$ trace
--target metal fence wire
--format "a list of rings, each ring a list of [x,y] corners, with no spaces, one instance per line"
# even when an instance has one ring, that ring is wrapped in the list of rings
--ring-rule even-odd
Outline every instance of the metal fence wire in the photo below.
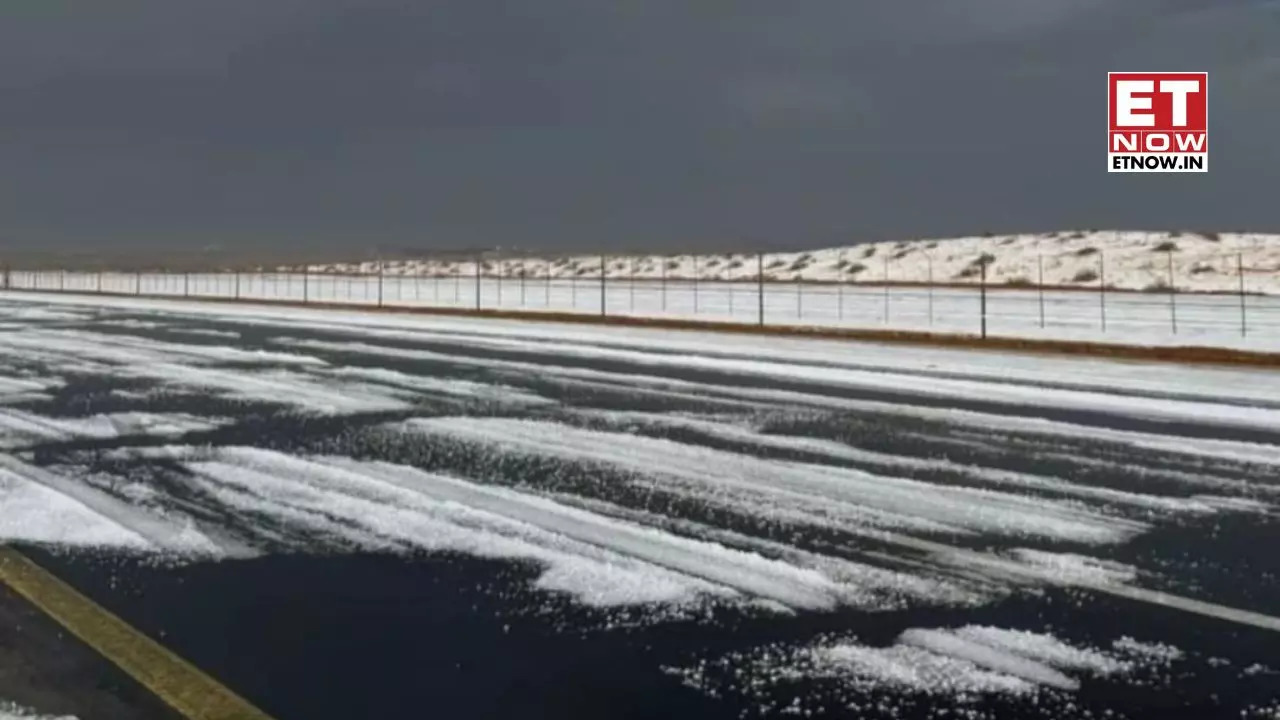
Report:
[[[131,267],[93,259],[50,266],[49,262],[4,268],[3,288],[17,290],[360,306],[531,312],[701,320],[743,324],[886,329],[948,333],[1078,339],[1115,334],[1135,339],[1173,337],[1212,343],[1215,338],[1274,336],[1280,321],[1280,263],[1246,262],[1245,252],[1182,253],[1175,242],[1116,250],[1085,244],[1054,252],[1002,251],[999,243],[987,243],[979,250],[915,243],[881,244],[807,252],[761,252],[702,254],[617,253],[540,255],[515,252],[416,253],[413,257],[345,262],[238,265],[205,261],[137,264]]]

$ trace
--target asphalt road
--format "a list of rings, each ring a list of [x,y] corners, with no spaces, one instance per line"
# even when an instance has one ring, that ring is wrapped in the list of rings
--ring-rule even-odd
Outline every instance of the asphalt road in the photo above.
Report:
[[[861,345],[278,310],[247,311],[145,302],[99,306],[0,301],[0,538],[280,720],[368,717],[673,718],[805,717],[858,718],[1276,718],[1280,712],[1280,563],[1273,549],[1280,527],[1280,378],[1274,373],[1047,359]],[[0,648],[0,658],[24,657],[64,684],[54,694],[21,693],[13,675],[0,672],[0,697],[46,713],[80,712],[88,720],[136,706],[136,718],[166,717],[131,681],[80,648],[58,656],[55,630],[0,593],[0,639],[16,624],[41,630]]]
[[[7,587],[0,585],[0,699],[25,708],[40,708],[42,713],[51,716],[70,716],[100,720],[182,720],[177,715],[132,678],[99,656]]]

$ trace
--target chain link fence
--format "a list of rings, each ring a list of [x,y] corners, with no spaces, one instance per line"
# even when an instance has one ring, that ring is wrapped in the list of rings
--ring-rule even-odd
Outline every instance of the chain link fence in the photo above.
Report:
[[[700,320],[749,324],[879,329],[1090,340],[1104,339],[1219,344],[1233,338],[1275,339],[1280,328],[1280,254],[1233,252],[1181,252],[1175,241],[1113,251],[1099,244],[1047,253],[1015,248],[1003,253],[999,242],[987,241],[973,248],[920,243],[888,243],[823,251],[696,254],[627,253],[539,255],[510,251],[425,254],[373,261],[253,265],[148,262],[128,269],[100,260],[6,268],[2,284],[6,289],[390,307],[517,311]]]

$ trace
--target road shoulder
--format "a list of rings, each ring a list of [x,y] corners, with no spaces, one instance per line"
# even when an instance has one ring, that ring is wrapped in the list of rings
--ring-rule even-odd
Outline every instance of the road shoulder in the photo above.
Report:
[[[181,716],[169,708],[130,677],[65,630],[6,585],[0,582],[0,703],[9,702],[47,716],[71,716],[85,720],[182,720]]]

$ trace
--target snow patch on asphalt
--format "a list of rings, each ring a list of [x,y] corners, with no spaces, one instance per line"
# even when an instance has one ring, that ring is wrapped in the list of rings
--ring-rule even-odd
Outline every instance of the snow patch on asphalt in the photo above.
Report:
[[[1184,658],[1185,654],[1181,649],[1164,643],[1140,641],[1130,636],[1124,636],[1113,642],[1112,646],[1114,650],[1132,657],[1142,658],[1150,662],[1155,662],[1166,665]]]
[[[63,715],[55,716],[40,714],[33,710],[19,706],[16,704],[0,699],[0,720],[79,720],[75,716]]]
[[[1136,508],[1193,514],[1209,514],[1228,506],[1237,510],[1245,509],[1245,505],[1232,505],[1229,499],[1210,497],[1169,497],[1088,485],[1059,478],[964,464],[944,459],[895,454],[855,447],[833,440],[762,432],[744,424],[719,422],[670,414],[625,411],[584,410],[577,414],[584,419],[597,421],[622,431],[633,425],[688,430],[716,439],[747,444],[755,447],[798,452],[896,470],[946,472],[961,476],[974,483],[1042,491]],[[1254,503],[1247,506],[1253,510],[1266,509],[1264,504]]]
[[[1090,586],[1130,583],[1137,578],[1138,572],[1136,568],[1130,565],[1088,556],[1070,553],[1058,553],[1022,548],[1018,548],[1008,552],[1011,556],[1025,564],[1029,570],[1055,584]]]
[[[129,335],[101,333],[83,330],[30,329],[0,334],[0,357],[11,356],[30,361],[96,363],[111,366],[128,366],[149,363],[169,363],[178,362],[196,364],[234,363],[248,365],[274,365],[307,366],[323,365],[323,361],[308,356],[262,350],[248,350],[226,345],[185,344]]]
[[[119,369],[118,376],[157,381],[169,388],[191,391],[207,391],[219,397],[247,402],[280,404],[302,412],[321,415],[335,415],[403,410],[411,408],[408,391],[380,385],[328,380],[288,370],[273,370],[252,372],[161,363],[152,365]]]
[[[0,540],[77,547],[106,547],[137,550],[155,549],[146,539],[137,533],[106,518],[73,499],[9,471],[0,469]]]
[[[205,516],[249,518],[244,524],[222,529],[257,551],[271,551],[273,543],[284,542],[293,551],[326,553],[344,550],[458,552],[484,557],[532,561],[541,567],[532,586],[569,595],[584,605],[603,607],[654,604],[694,606],[713,601],[767,606],[788,611],[829,611],[843,606],[871,610],[903,607],[904,602],[947,604],[974,600],[952,582],[888,570],[839,557],[819,555],[781,544],[740,542],[707,534],[686,533],[521,490],[485,484],[395,464],[329,456],[300,457],[249,447],[209,448],[168,446],[118,449],[108,456],[116,460],[153,459],[179,463],[189,474],[172,477],[162,485],[181,483],[189,489],[180,493],[183,510]],[[117,493],[130,499],[129,514],[166,505],[166,490],[122,481]],[[115,525],[138,530],[141,524],[131,515]],[[81,541],[113,544],[110,535]],[[57,542],[35,530],[28,534]],[[173,547],[163,539],[154,545]]]
[[[986,533],[1017,537],[1034,537],[1094,544],[1118,543],[1144,531],[1147,525],[1076,504],[985,489],[942,485],[839,467],[774,460],[656,438],[578,428],[554,422],[500,418],[447,417],[409,420],[389,427],[393,431],[479,443],[503,455],[527,455],[557,458],[570,461],[605,464],[635,473],[638,483],[685,495],[730,510],[773,514],[781,520],[824,526],[842,524],[856,528],[900,529],[961,534]]]
[[[103,547],[140,550],[198,558],[219,558],[242,553],[238,545],[225,545],[199,529],[190,517],[176,512],[143,507],[87,484],[80,478],[66,477],[62,473],[30,465],[11,455],[0,454],[0,539],[82,547]]]
[[[63,380],[55,378],[0,376],[0,398],[17,395],[40,393],[63,385]]]
[[[894,642],[886,647],[865,643],[852,636],[824,636],[804,646],[777,645],[741,652],[683,667],[669,666],[663,671],[681,678],[686,685],[713,695],[738,694],[791,715],[814,711],[813,703],[836,701],[853,711],[876,708],[882,713],[910,703],[912,698],[926,698],[952,705],[952,709],[993,696],[1038,697],[1049,703],[1057,694],[1078,691],[1082,679],[1126,676],[1147,667],[1142,658],[1070,643],[1049,633],[988,626],[970,625],[957,628],[910,628],[900,633]],[[787,687],[804,688],[815,681],[831,692],[797,695],[787,701]]]
[[[508,404],[539,405],[553,403],[550,399],[514,387],[449,378],[437,378],[381,368],[357,367],[339,367],[316,370],[315,374],[347,381],[364,382],[452,397],[502,402]]]
[[[214,429],[233,422],[227,418],[210,418],[181,413],[126,412],[95,415],[83,418],[52,418],[22,411],[0,408],[0,449],[11,449],[39,442],[63,441],[76,438],[109,439],[135,435],[165,437],[176,437],[187,433]]]
[[[586,604],[601,605],[691,601],[705,595],[759,599],[802,610],[825,610],[866,601],[868,594],[861,585],[875,577],[849,562],[841,568],[843,576],[761,555],[564,505],[551,499],[507,488],[479,484],[404,466],[331,457],[297,458],[250,448],[230,448],[214,451],[209,459],[186,463],[200,482],[254,498],[260,510],[271,513],[270,504],[295,513],[320,515],[395,543],[430,550],[463,551],[481,556],[539,560],[546,568],[535,585],[570,593]]]
[[[223,330],[196,328],[169,328],[169,332],[178,334],[195,336],[219,338],[232,339],[238,339],[242,336],[240,332]]]

